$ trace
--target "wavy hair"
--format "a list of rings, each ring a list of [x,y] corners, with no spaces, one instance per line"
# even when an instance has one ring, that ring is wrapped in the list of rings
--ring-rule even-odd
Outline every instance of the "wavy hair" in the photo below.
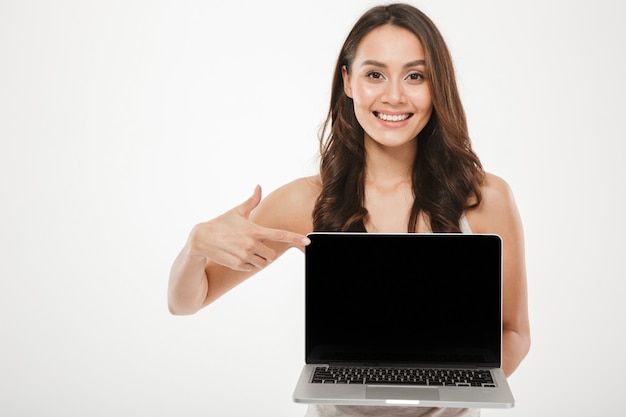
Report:
[[[370,9],[357,21],[345,41],[338,58],[333,79],[329,112],[320,134],[320,172],[322,187],[313,211],[313,225],[315,231],[364,231],[368,213],[364,205],[364,189],[365,163],[364,132],[355,115],[353,101],[344,92],[342,69],[344,65],[349,73],[360,42],[371,31],[383,25],[394,25],[410,31],[421,41],[425,52],[426,76],[432,96],[433,108],[430,120],[417,137],[417,152],[412,171],[412,184],[414,200],[407,227],[407,232],[416,232],[419,213],[427,214],[432,232],[460,232],[459,221],[464,211],[478,206],[481,201],[480,186],[484,180],[485,173],[477,156],[472,149],[464,111],[457,88],[452,60],[442,36],[434,24],[423,12],[408,4],[391,4]]]

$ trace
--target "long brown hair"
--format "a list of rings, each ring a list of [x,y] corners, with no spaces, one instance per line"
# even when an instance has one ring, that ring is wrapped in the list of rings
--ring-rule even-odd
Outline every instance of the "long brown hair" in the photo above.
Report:
[[[417,137],[418,145],[412,175],[414,201],[407,227],[409,232],[415,232],[420,212],[427,214],[432,232],[460,232],[459,221],[464,211],[478,206],[481,200],[480,187],[485,175],[478,157],[472,150],[464,111],[459,96],[451,57],[442,36],[431,20],[419,10],[407,4],[393,4],[371,8],[359,19],[346,39],[337,61],[332,85],[330,109],[320,136],[320,174],[323,186],[313,211],[313,222],[315,231],[364,231],[368,212],[364,206],[364,178],[365,164],[364,131],[356,119],[353,102],[344,92],[342,69],[344,65],[349,73],[360,42],[372,30],[384,25],[393,25],[406,29],[415,34],[425,49],[426,77],[432,95],[433,109],[430,120]]]

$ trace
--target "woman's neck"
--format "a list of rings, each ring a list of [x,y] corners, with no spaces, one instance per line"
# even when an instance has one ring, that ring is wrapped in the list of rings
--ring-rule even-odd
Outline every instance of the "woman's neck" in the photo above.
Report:
[[[366,183],[391,186],[412,181],[412,174],[414,162],[417,151],[417,139],[399,147],[390,147],[384,146],[366,136],[365,141],[365,179]]]
[[[366,152],[364,186],[365,190],[364,203],[368,213],[365,223],[366,230],[373,232],[406,232],[414,197],[412,186],[412,169],[416,151],[416,143],[401,147],[395,148],[384,147],[371,140],[365,143]]]

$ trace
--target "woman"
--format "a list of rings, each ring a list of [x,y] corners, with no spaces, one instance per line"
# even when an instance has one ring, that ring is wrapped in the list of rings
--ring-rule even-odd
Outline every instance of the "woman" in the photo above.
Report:
[[[442,37],[430,19],[414,7],[403,4],[373,7],[359,19],[343,45],[334,75],[330,109],[321,139],[320,175],[296,180],[276,190],[263,200],[258,185],[250,199],[213,220],[195,226],[172,267],[169,285],[169,307],[172,314],[192,314],[210,303],[275,260],[292,246],[302,249],[309,242],[305,235],[312,231],[424,232],[493,233],[503,238],[503,368],[507,377],[514,371],[528,352],[530,342],[522,225],[511,191],[503,180],[484,171],[470,144],[464,112],[457,89],[451,58]],[[309,416],[343,416],[352,415],[435,416],[478,415],[480,410],[379,407],[347,407],[322,405],[309,407]]]

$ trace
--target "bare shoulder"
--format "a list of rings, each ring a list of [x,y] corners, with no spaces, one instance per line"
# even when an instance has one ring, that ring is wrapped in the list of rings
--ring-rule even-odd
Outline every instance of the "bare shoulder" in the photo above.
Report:
[[[317,198],[321,190],[321,180],[319,175],[299,178],[278,188],[275,192],[278,195],[282,195],[301,202],[306,201],[308,202],[312,200],[314,202]]]
[[[321,189],[321,182],[319,176],[313,176],[299,178],[284,185],[273,191],[266,197],[252,214],[252,220],[256,223],[266,227],[282,229],[304,234],[311,232],[313,228],[312,223],[312,214],[315,203]]]
[[[500,234],[507,229],[520,227],[521,225],[518,211],[514,196],[510,186],[505,180],[493,174],[486,173],[485,181],[481,187],[482,200],[480,205],[475,209],[468,211],[467,216],[473,231],[477,233],[496,233]]]

